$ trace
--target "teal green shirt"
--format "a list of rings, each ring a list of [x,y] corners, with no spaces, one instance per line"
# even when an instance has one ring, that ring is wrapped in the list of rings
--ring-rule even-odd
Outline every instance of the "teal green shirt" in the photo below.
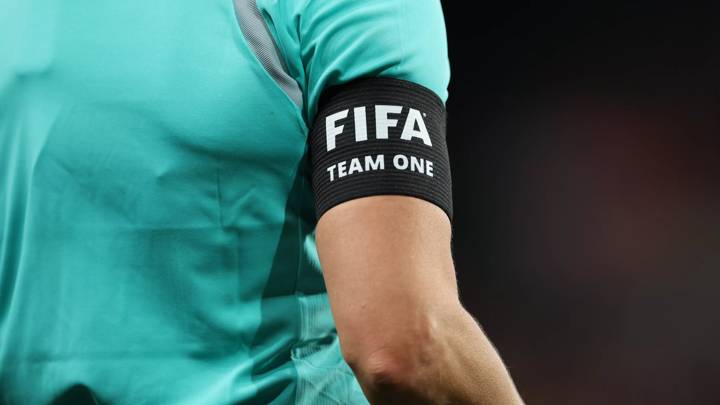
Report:
[[[0,0],[0,404],[93,403],[134,404],[366,404],[356,379],[341,356],[315,246],[313,196],[309,178],[306,139],[320,94],[328,87],[365,76],[389,76],[418,82],[445,99],[449,74],[444,25],[439,0],[206,0],[202,1]]]

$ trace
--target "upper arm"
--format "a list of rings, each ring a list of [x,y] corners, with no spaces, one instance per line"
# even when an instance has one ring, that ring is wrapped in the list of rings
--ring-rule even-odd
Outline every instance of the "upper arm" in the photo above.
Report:
[[[401,344],[431,329],[433,325],[426,325],[428,311],[441,312],[443,306],[457,304],[456,282],[450,249],[451,229],[449,219],[440,208],[423,200],[404,196],[375,196],[350,201],[336,206],[325,213],[319,221],[317,230],[318,248],[331,304],[344,352],[351,357],[367,355],[381,349],[396,349],[387,345]]]
[[[344,351],[350,348],[360,354],[379,349],[410,329],[424,330],[424,311],[429,307],[455,302],[457,295],[450,245],[451,231],[450,175],[444,136],[444,106],[450,74],[444,20],[439,0],[290,0],[286,1],[258,0],[258,4],[273,21],[275,34],[288,61],[289,70],[303,90],[305,121],[315,122],[310,137],[316,197],[331,202],[318,208],[317,245],[332,308]],[[359,79],[378,77],[403,80],[421,86],[420,90],[399,84],[391,91],[354,85],[354,91],[365,95],[346,102],[348,97],[336,98],[324,107],[321,101],[333,89],[351,87]],[[371,170],[329,183],[327,170],[342,161],[350,163],[353,157],[375,156],[385,154],[386,170]],[[424,173],[392,171],[392,157],[397,152],[435,162],[434,170],[424,167]],[[433,146],[416,138],[400,140],[400,135],[414,108],[413,120],[422,121],[424,115]],[[333,124],[340,132],[336,150],[326,149],[326,116],[344,110],[349,112]],[[376,123],[395,122],[388,139],[376,141]],[[384,121],[376,116],[376,106],[402,106],[402,113],[390,113]],[[353,135],[363,121],[367,123],[365,141]],[[384,185],[376,190],[367,186],[374,183]],[[419,96],[412,100],[402,99],[406,94]],[[413,194],[413,185],[425,191]],[[335,186],[344,187],[343,192],[333,192]]]

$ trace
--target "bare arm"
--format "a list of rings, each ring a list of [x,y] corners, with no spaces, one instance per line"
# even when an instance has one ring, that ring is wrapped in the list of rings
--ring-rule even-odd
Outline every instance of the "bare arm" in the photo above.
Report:
[[[450,221],[441,209],[423,200],[401,196],[377,196],[353,200],[339,205],[326,212],[319,221],[317,232],[319,253],[344,356],[354,371],[368,399],[374,404],[420,403],[437,404],[487,404],[498,405],[523,404],[500,358],[478,325],[459,302],[450,246],[451,238]]]

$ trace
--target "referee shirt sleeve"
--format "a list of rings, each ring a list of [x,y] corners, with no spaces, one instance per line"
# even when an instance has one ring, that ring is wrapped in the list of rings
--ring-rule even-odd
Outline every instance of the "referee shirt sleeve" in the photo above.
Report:
[[[448,96],[447,89],[450,77],[445,26],[440,0],[257,0],[259,6],[273,29],[277,41],[286,59],[288,69],[303,90],[303,114],[306,122],[311,123],[317,111],[317,105],[321,95],[327,88],[365,77],[387,77],[401,79],[416,83],[432,90],[445,102]]]

